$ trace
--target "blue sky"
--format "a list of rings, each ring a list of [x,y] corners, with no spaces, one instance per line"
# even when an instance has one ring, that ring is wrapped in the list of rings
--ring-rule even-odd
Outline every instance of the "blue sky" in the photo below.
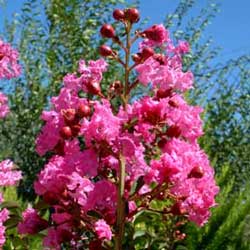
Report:
[[[250,54],[250,0],[220,0],[220,12],[217,16],[209,26],[205,35],[208,36],[212,36],[215,43],[223,48],[220,56],[222,61],[228,58],[235,57],[242,54]],[[174,0],[142,0],[141,5],[142,13],[144,17],[150,17],[150,20],[154,23],[158,23],[163,20],[167,13],[172,13],[176,4],[180,1]],[[198,4],[192,14],[194,14],[200,8],[206,4],[207,0],[197,0]]]
[[[221,60],[225,60],[243,54],[250,54],[250,0],[221,0],[220,12],[210,25],[205,35],[213,37],[216,44],[222,47],[223,49],[221,53]],[[160,23],[168,13],[172,13],[176,5],[180,1],[176,0],[141,0],[141,10],[142,18],[149,17],[150,19],[150,23]],[[0,8],[0,27],[3,23],[3,16],[10,16],[14,13],[18,12],[24,0],[5,0],[8,6],[4,9]],[[207,0],[197,0],[198,4],[191,14],[194,15],[197,10],[206,4]],[[0,0],[1,3],[4,0]]]

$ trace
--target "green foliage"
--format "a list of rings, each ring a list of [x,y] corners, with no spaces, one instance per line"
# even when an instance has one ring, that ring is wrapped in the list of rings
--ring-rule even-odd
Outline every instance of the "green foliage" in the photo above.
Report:
[[[249,181],[250,165],[249,157],[250,145],[250,115],[250,69],[249,64],[250,60],[250,56],[244,56],[238,59],[230,61],[231,68],[222,69],[218,72],[214,74],[218,85],[212,89],[211,96],[208,101],[206,107],[205,122],[206,120],[205,135],[202,139],[201,142],[208,152],[211,158],[216,162],[215,166],[218,173],[219,174],[223,165],[227,162],[230,167],[231,175],[235,176],[234,190],[237,190],[243,187]]]

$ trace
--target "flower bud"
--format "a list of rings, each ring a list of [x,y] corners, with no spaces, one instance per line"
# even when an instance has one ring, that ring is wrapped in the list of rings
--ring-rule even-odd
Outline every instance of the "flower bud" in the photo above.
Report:
[[[165,63],[165,59],[164,55],[160,54],[154,54],[154,58],[158,63],[159,61],[160,65],[164,65]]]
[[[79,133],[81,129],[81,125],[79,124],[75,124],[77,125],[73,125],[71,128],[72,134],[73,136],[77,136]]]
[[[45,202],[50,205],[55,205],[58,201],[55,196],[56,195],[50,192],[48,190],[45,194],[44,192],[43,198],[44,202]]]
[[[0,53],[0,62],[4,57],[4,55]]]
[[[59,155],[64,155],[64,151],[65,141],[61,139],[60,139],[54,149],[54,152]]]
[[[140,14],[138,10],[139,9],[134,8],[130,8],[126,10],[125,13],[126,19],[130,21],[132,23],[136,23],[138,22],[140,18]]]
[[[87,86],[88,92],[94,95],[98,95],[101,94],[101,90],[100,85],[98,82],[94,81],[91,81],[87,83]]]
[[[72,131],[70,127],[69,126],[65,126],[60,130],[60,134],[63,139],[68,139],[72,137]]]
[[[183,232],[180,236],[180,240],[184,240],[186,238],[186,234],[184,233]]]
[[[178,230],[176,230],[175,233],[175,235],[180,235],[182,233]]]
[[[96,241],[91,241],[89,244],[89,250],[97,250],[95,249],[103,250],[104,248],[102,246],[102,241],[98,240],[94,240]]]
[[[124,11],[119,9],[115,9],[113,12],[113,18],[118,21],[123,21],[125,19],[125,15]]]
[[[199,166],[195,166],[197,167],[194,167],[188,175],[188,178],[202,178],[204,174],[204,173],[203,169]]]
[[[163,98],[170,97],[172,93],[172,89],[169,89],[165,90],[159,89],[156,94],[156,97],[159,99]]]
[[[109,46],[105,45],[103,45],[99,47],[99,52],[101,56],[106,57],[112,55],[113,51],[112,50]]]
[[[106,38],[111,38],[115,37],[115,31],[113,27],[109,24],[105,24],[101,27],[100,31],[101,35]]]
[[[179,107],[178,103],[174,102],[176,101],[171,100],[170,99],[168,103],[171,107],[178,108]]]
[[[81,118],[90,116],[91,112],[91,110],[89,106],[90,105],[84,104],[80,104],[77,110],[77,114],[79,118],[80,117]]]
[[[154,50],[153,49],[149,47],[145,47],[144,49],[143,47],[142,53],[141,53],[144,60],[145,60],[154,55]]]
[[[132,56],[132,60],[136,63],[140,63],[142,60],[141,53],[136,53],[138,54],[133,54]]]
[[[181,129],[177,126],[173,125],[171,126],[170,126],[166,132],[166,134],[167,136],[173,138],[171,137],[176,137],[176,138],[180,136],[181,134]]]
[[[164,26],[162,25],[153,25],[153,26],[144,31],[143,34],[145,37],[155,42],[163,44],[161,43],[165,42],[168,38],[168,34]]]
[[[162,138],[158,143],[159,144],[157,144],[160,149],[163,149],[166,144],[168,141],[166,138]]]
[[[185,209],[181,207],[181,203],[180,202],[176,202],[171,208],[171,210],[170,210],[173,215],[182,215],[186,213],[186,210]]]
[[[122,85],[121,81],[117,80],[115,81],[111,84],[109,89],[111,92],[120,93],[122,90]]]
[[[75,123],[76,121],[76,113],[75,109],[68,109],[66,110],[62,110],[62,114],[64,119],[64,121],[67,125],[71,125]]]

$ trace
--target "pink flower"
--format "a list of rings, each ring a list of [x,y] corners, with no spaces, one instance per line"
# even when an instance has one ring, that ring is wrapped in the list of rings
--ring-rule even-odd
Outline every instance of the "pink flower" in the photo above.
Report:
[[[151,80],[154,79],[154,77],[156,77],[157,72],[160,65],[158,61],[157,61],[152,57],[148,58],[143,64],[139,64],[136,68],[136,70],[138,74],[138,78],[141,83],[145,86],[149,85],[147,84],[153,81]]]
[[[8,99],[1,91],[0,94],[0,118],[3,118],[7,116],[9,112]]]
[[[165,57],[163,62],[159,62],[157,58],[151,57],[142,64],[140,64],[135,68],[138,73],[138,78],[141,83],[146,86],[147,84],[152,83],[154,88],[163,89],[161,90],[166,90],[170,89],[179,90],[183,92],[191,88],[193,83],[193,74],[190,72],[183,72],[179,65],[180,63],[178,57]],[[176,63],[177,65],[179,67],[176,67]]]
[[[48,231],[48,235],[43,239],[43,244],[45,247],[49,247],[53,249],[54,250],[61,250],[61,243],[65,242],[69,242],[72,238],[72,234],[71,227],[65,223],[65,224],[60,225],[55,228],[51,227]]]
[[[51,217],[52,217],[52,219],[55,223],[59,225],[62,224],[66,223],[72,220],[72,215],[68,213],[64,212],[60,213],[53,213]]]
[[[159,46],[165,43],[169,40],[169,34],[167,30],[165,28],[163,24],[159,24],[161,25],[154,25],[151,27],[145,30],[143,33],[146,37],[149,40],[146,40],[147,45],[150,46]]]
[[[107,224],[105,220],[101,219],[97,221],[96,221],[94,225],[95,229],[95,231],[99,239],[103,240],[108,239],[106,240],[111,240],[112,238],[112,232],[109,225]]]
[[[43,241],[43,245],[46,247],[49,247],[50,249],[59,250],[61,249],[59,237],[57,230],[53,228],[50,228],[48,231],[48,233],[46,237],[45,237]]]
[[[197,144],[190,144],[181,140],[174,138],[166,144],[163,150],[163,154],[160,159],[151,161],[151,171],[149,171],[149,175],[145,180],[150,180],[149,176],[151,177],[151,181],[156,181],[160,183],[165,182],[171,182],[172,187],[171,192],[176,196],[184,198],[184,201],[180,204],[187,212],[190,220],[194,221],[199,225],[203,225],[207,220],[210,214],[209,209],[215,205],[214,197],[218,192],[219,188],[216,186],[214,178],[214,170],[210,165],[206,154],[201,150]],[[193,169],[197,169],[195,174]]]
[[[65,168],[64,165],[64,158],[59,156],[55,156],[50,159],[50,161],[45,166],[45,168],[40,172],[38,176],[38,180],[34,183],[34,187],[36,192],[38,195],[42,195],[48,192],[56,194],[59,194],[63,192],[65,188],[67,183],[69,182],[68,177],[68,176],[71,172],[71,171]]]
[[[4,245],[6,239],[5,238],[5,226],[3,226],[3,224],[9,217],[9,212],[8,210],[4,208],[4,209],[0,211],[0,247]]]
[[[148,170],[148,166],[144,158],[144,153],[145,149],[144,147],[138,138],[129,134],[124,134],[123,136],[119,138],[119,142],[121,147],[121,150],[120,150],[125,158],[125,163],[127,176],[126,181],[131,183],[137,180],[140,176],[144,176],[145,174]]]
[[[196,141],[203,133],[202,127],[203,123],[200,117],[200,115],[203,111],[204,110],[200,107],[196,106],[191,106],[186,103],[182,96],[175,94],[177,95],[175,95],[169,99],[168,106],[168,111],[166,115],[167,120],[169,126],[177,126],[180,130],[181,135],[187,139],[192,143],[195,143]]]
[[[84,177],[82,177],[77,173],[75,172],[74,171],[70,177],[70,181],[68,185],[67,183],[67,188],[71,191],[70,194],[71,197],[76,199],[78,203],[82,206],[85,206],[87,201],[87,194],[93,190],[94,188],[94,184],[88,179]]]
[[[119,134],[120,130],[120,119],[113,114],[112,110],[108,101],[103,99],[102,104],[97,102],[95,104],[94,108],[95,110],[92,116],[90,121],[86,120],[84,122],[82,128],[82,134],[84,135],[86,142],[87,145],[90,146],[93,140],[101,144],[102,143],[106,142],[107,144],[112,145],[113,143],[117,138]]]
[[[36,150],[39,155],[42,156],[48,151],[54,149],[58,142],[60,138],[60,133],[59,135],[60,129],[64,125],[63,119],[57,112],[53,111],[43,111],[41,118],[46,122],[46,123],[42,129],[42,130],[36,140]]]
[[[89,63],[87,67],[85,60],[80,60],[78,70],[81,75],[80,78],[80,83],[81,81],[83,91],[87,92],[91,92],[92,91],[88,88],[88,84],[91,82],[94,82],[98,84],[98,86],[102,79],[102,74],[107,70],[107,66],[108,66],[105,60],[103,59],[98,59],[100,60],[92,61],[94,60],[89,61]]]
[[[115,221],[116,206],[117,196],[117,190],[116,185],[107,180],[102,180],[95,183],[93,191],[90,192],[85,206],[85,210],[88,211],[93,210],[101,214],[104,218],[109,224],[113,224]]]
[[[0,41],[0,79],[5,78],[9,79],[12,78],[19,76],[21,72],[21,68],[19,64],[18,63],[18,59],[19,55],[17,51],[10,46],[10,44],[6,43],[4,43],[1,39]]]
[[[18,232],[21,234],[30,234],[32,235],[38,233],[38,232],[43,230],[48,227],[48,222],[40,217],[35,209],[29,207],[22,213],[23,219],[23,221],[18,224]]]
[[[179,41],[178,46],[175,48],[177,53],[184,54],[189,52],[190,50],[190,46],[188,42],[184,41]]]
[[[9,160],[5,160],[1,162],[0,163],[0,186],[10,186],[14,185],[22,178],[21,171],[19,171],[13,170],[14,166],[13,162]]]
[[[83,151],[79,156],[79,163],[81,163],[76,166],[77,171],[83,175],[91,177],[93,177],[97,175],[98,161],[98,156],[95,151],[91,148]]]
[[[68,89],[72,90],[77,93],[81,88],[81,85],[80,80],[77,76],[76,73],[72,73],[74,74],[67,74],[63,79],[64,87]]]

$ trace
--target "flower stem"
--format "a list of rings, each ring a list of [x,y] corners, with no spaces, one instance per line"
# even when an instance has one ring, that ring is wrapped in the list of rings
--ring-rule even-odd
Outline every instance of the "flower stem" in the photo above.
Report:
[[[115,250],[122,250],[122,243],[124,234],[125,216],[125,202],[124,198],[125,178],[125,159],[123,155],[120,155],[119,159],[120,163],[120,167],[119,184],[118,198],[117,209],[117,225],[115,239]]]
[[[120,167],[118,191],[117,212],[117,220],[115,238],[115,250],[122,250],[122,242],[124,237],[125,217],[125,201],[124,197],[125,181],[125,164],[126,166],[125,157],[121,154],[120,153],[119,158]],[[125,55],[124,76],[125,80],[122,98],[125,111],[129,100],[129,91],[130,93],[129,84],[129,80],[130,68],[129,64],[130,54],[131,44],[130,39],[131,23],[129,22],[125,24],[126,32],[126,42]]]

